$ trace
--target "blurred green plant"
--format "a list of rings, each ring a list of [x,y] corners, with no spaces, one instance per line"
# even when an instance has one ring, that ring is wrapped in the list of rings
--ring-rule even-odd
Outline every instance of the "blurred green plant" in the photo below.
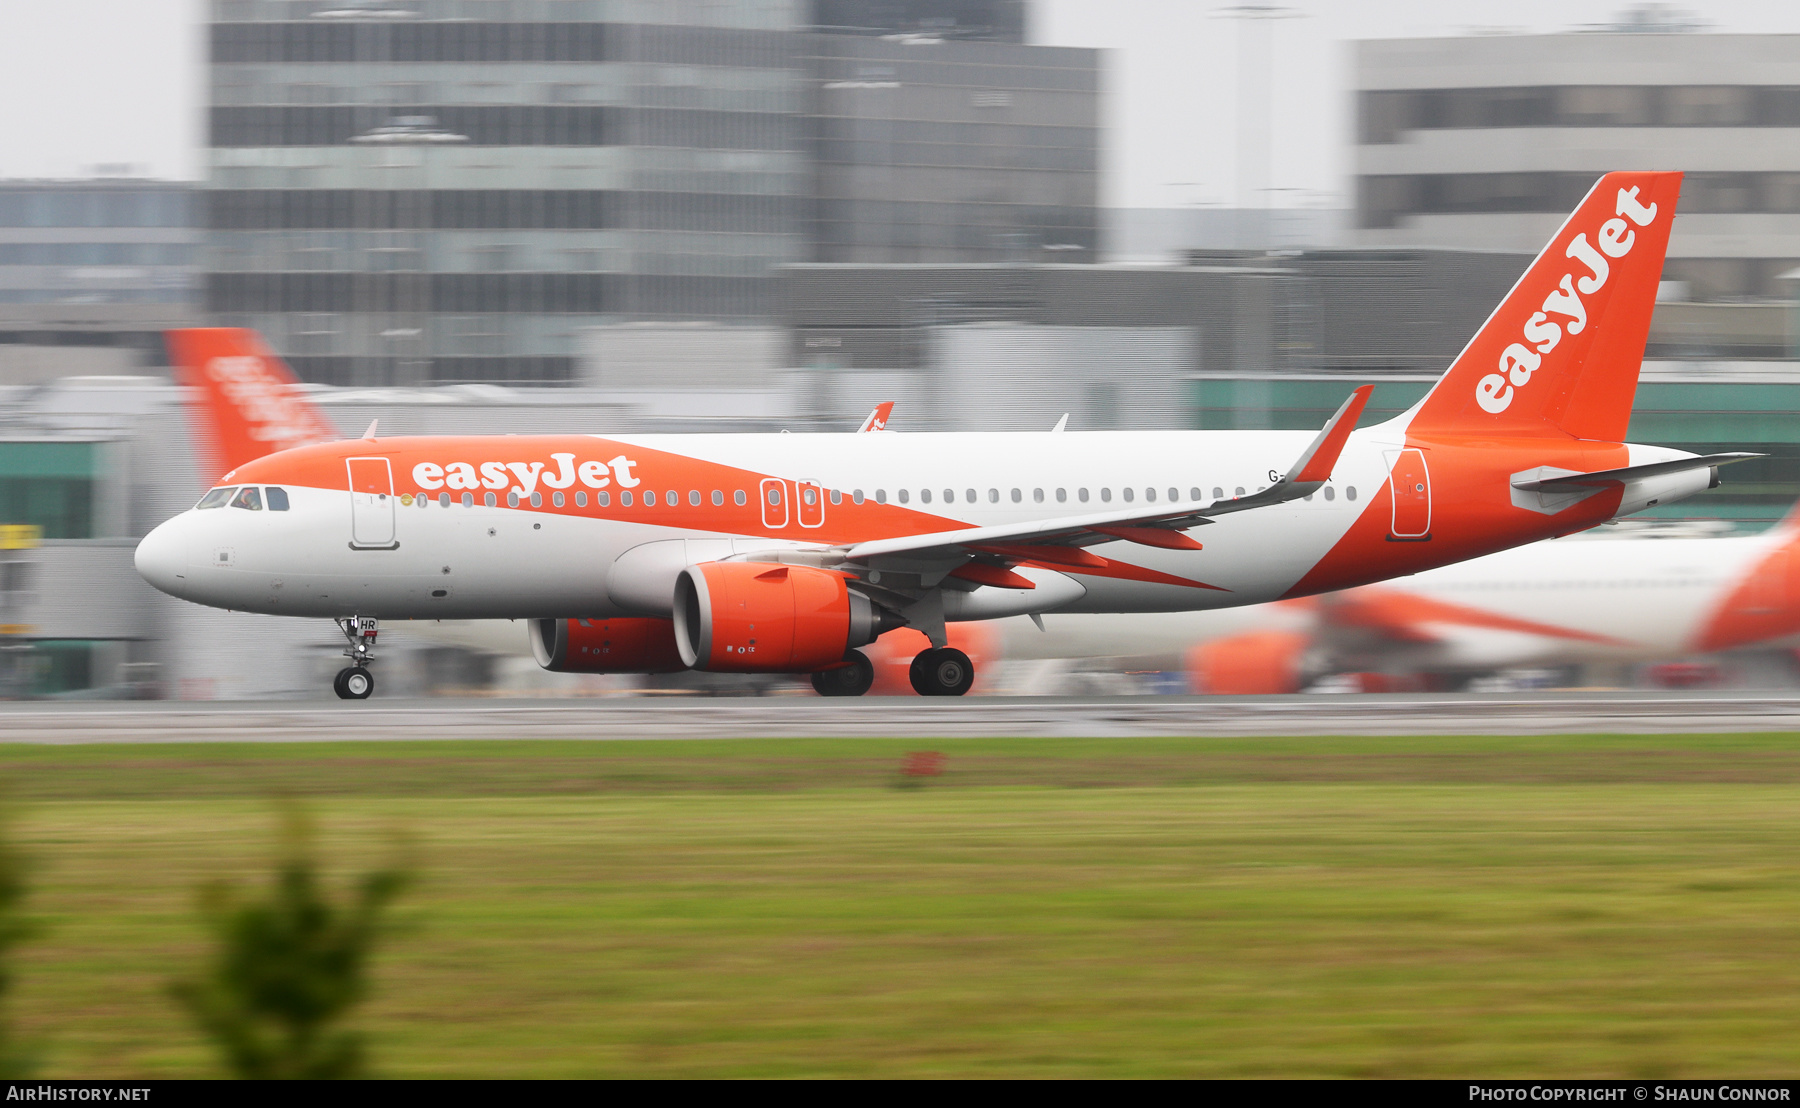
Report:
[[[38,925],[22,911],[28,891],[28,861],[14,840],[11,811],[0,806],[0,1006],[10,1001],[16,977],[12,954],[19,945],[38,934]],[[31,1077],[36,1065],[36,1055],[19,1037],[10,1018],[0,1015],[0,1080]]]
[[[172,983],[170,993],[221,1051],[232,1076],[250,1079],[341,1079],[366,1075],[367,1061],[361,1034],[342,1025],[369,990],[368,963],[383,932],[383,911],[412,882],[411,868],[399,862],[363,875],[339,902],[333,900],[317,870],[310,822],[296,806],[283,807],[281,845],[270,887],[261,897],[245,897],[233,883],[215,882],[201,888],[201,913],[217,945],[210,964],[199,977]]]

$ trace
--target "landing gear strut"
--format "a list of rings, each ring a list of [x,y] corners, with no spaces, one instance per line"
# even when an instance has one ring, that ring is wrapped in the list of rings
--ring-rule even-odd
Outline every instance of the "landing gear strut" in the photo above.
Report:
[[[872,661],[860,651],[852,649],[846,653],[844,665],[812,674],[812,685],[821,697],[841,697],[862,696],[868,692],[874,681],[874,669]]]
[[[962,696],[968,692],[974,680],[974,668],[968,656],[960,650],[946,647],[928,649],[915,656],[909,670],[909,678],[914,689],[920,696]]]
[[[374,679],[368,667],[373,662],[373,652],[378,632],[378,619],[364,617],[352,617],[335,621],[347,640],[347,647],[343,653],[353,664],[337,673],[333,684],[334,692],[341,699],[367,699],[374,690]]]

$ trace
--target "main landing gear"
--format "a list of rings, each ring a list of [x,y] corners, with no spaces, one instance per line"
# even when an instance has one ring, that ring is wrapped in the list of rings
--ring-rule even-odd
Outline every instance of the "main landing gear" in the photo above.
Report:
[[[844,664],[835,668],[817,672],[812,675],[812,684],[821,697],[845,697],[862,696],[868,692],[874,681],[874,667],[872,661],[859,650],[851,649],[846,654]]]
[[[352,617],[335,621],[348,642],[344,654],[353,664],[337,673],[333,683],[334,692],[341,699],[368,699],[374,690],[374,679],[368,667],[373,662],[373,652],[378,632],[378,620],[374,618]]]
[[[915,656],[908,672],[913,689],[921,696],[962,696],[968,692],[974,680],[974,668],[968,656],[960,650],[946,647],[928,649]]]

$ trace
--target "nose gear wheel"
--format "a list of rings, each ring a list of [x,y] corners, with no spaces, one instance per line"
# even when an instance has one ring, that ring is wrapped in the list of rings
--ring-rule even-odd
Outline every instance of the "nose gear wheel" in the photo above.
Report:
[[[334,680],[334,691],[340,699],[366,699],[373,693],[374,683],[372,673],[361,665],[341,670]]]

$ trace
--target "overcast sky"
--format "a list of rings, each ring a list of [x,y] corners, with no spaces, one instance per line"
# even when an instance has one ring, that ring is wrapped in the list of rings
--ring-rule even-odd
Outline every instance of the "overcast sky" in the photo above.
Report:
[[[202,173],[200,116],[204,94],[201,30],[204,0],[0,0],[0,177],[82,176],[96,163],[131,163],[154,176],[198,178]],[[1106,153],[1102,203],[1127,206],[1225,205],[1236,201],[1237,24],[1212,14],[1231,0],[1032,0],[1032,38],[1042,44],[1106,48]],[[1551,32],[1604,21],[1627,6],[1615,0],[1287,0],[1296,17],[1272,22],[1274,116],[1271,184],[1281,204],[1343,205],[1349,158],[1349,43],[1356,39],[1462,34],[1479,27]],[[1800,4],[1792,0],[1718,0],[1681,6],[1720,31],[1800,33]]]

